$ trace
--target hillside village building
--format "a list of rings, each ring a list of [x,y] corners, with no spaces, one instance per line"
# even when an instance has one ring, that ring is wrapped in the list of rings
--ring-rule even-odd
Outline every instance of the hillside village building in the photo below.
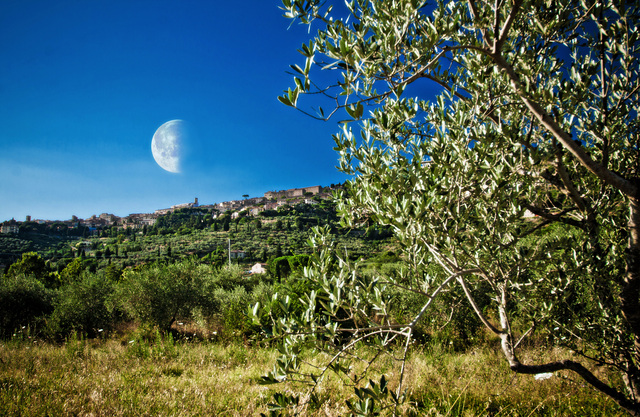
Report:
[[[315,195],[320,193],[322,188],[321,186],[314,186],[310,187],[291,189],[279,191],[269,191],[264,194],[264,197],[268,199],[283,199],[290,198],[303,197],[308,194]]]
[[[108,224],[112,224],[119,220],[119,217],[112,214],[107,213],[103,213],[99,215],[98,218],[104,220],[108,222]]]
[[[19,227],[18,222],[12,219],[13,220],[5,222],[1,225],[0,230],[1,234],[15,234],[19,233]]]
[[[196,197],[193,203],[178,204],[178,205],[171,206],[171,210],[172,209],[190,208],[199,207],[199,205],[198,198]]]
[[[95,229],[104,227],[112,225],[116,220],[111,217],[109,219],[100,217],[96,217],[95,215],[88,219],[80,220],[80,224],[91,229]],[[116,216],[110,215],[114,217]]]
[[[197,196],[194,201],[194,202],[189,203],[185,203],[171,206],[170,208],[162,209],[155,210],[154,214],[157,215],[163,215],[171,213],[176,210],[186,208],[193,208],[200,207],[199,202]]]
[[[214,219],[220,214],[231,211],[236,213],[235,217],[240,216],[239,211],[246,210],[247,215],[256,216],[266,210],[275,210],[282,206],[293,205],[301,203],[317,204],[317,198],[329,198],[332,190],[340,188],[339,184],[328,187],[316,186],[275,191],[268,191],[261,197],[246,198],[241,200],[233,200],[211,205],[200,206],[197,196],[192,203],[174,205],[169,208],[156,210],[152,213],[135,213],[123,218],[107,213],[103,213],[98,216],[94,215],[85,220],[75,217],[71,220],[63,221],[55,221],[35,220],[39,224],[54,224],[57,231],[63,228],[73,229],[82,226],[87,227],[93,232],[99,229],[116,225],[121,229],[141,229],[153,226],[161,215],[169,214],[176,210],[186,208],[202,208],[202,214],[210,212]],[[7,234],[19,234],[20,223],[13,219],[0,224],[0,233]],[[29,215],[27,222],[31,220]]]
[[[122,220],[122,229],[141,229],[147,226],[149,227],[154,225],[160,215],[156,213],[152,214],[142,213],[136,214],[132,214]]]
[[[233,219],[237,218],[241,216],[240,212],[246,208],[248,215],[257,216],[265,210],[276,210],[280,207],[302,203],[309,204],[317,204],[316,198],[329,198],[332,190],[341,185],[336,186],[332,184],[331,187],[316,186],[275,191],[269,191],[264,194],[264,197],[257,197],[240,200],[235,200],[218,203],[214,207],[220,212],[212,216],[215,218],[226,212],[230,212]]]

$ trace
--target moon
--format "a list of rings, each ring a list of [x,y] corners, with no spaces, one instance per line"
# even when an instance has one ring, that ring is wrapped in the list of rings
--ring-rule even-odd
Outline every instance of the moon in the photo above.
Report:
[[[188,139],[187,128],[183,120],[176,119],[167,122],[163,124],[158,128],[153,136],[151,144],[151,148],[153,156],[158,165],[165,170],[174,173],[181,173],[185,150],[186,143]]]

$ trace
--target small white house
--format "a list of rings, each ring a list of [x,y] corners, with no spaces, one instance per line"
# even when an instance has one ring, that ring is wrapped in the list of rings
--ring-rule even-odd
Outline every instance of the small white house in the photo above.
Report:
[[[267,268],[266,270],[267,264],[265,263],[257,263],[251,267],[251,274],[263,274],[267,272]]]

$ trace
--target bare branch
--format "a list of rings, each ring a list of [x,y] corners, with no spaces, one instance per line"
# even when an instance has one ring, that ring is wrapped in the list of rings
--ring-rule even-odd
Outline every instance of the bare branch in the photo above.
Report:
[[[513,348],[514,350],[517,349],[518,345],[532,332],[535,327],[535,322],[520,338],[514,345]]]
[[[615,402],[635,416],[640,416],[640,408],[638,404],[626,398],[624,394],[608,385],[595,376],[591,371],[578,362],[570,360],[564,360],[537,365],[525,365],[520,362],[513,356],[507,355],[505,351],[510,367],[514,372],[524,374],[536,374],[569,370],[574,372],[580,376],[583,380],[599,391],[612,398]]]
[[[535,214],[547,220],[559,222],[567,224],[583,230],[585,226],[584,223],[570,218],[564,217],[564,214],[566,214],[573,210],[564,210],[556,214],[550,213],[544,209],[534,206],[530,204],[526,204],[525,207],[534,214]]]
[[[409,328],[413,329],[427,310],[430,305],[435,298],[445,287],[449,285],[450,281],[462,275],[467,274],[480,272],[480,270],[475,269],[473,270],[466,270],[457,272],[452,274],[437,287],[432,294],[431,297],[423,307],[419,313],[412,321],[408,326]]]
[[[629,234],[629,239],[627,259],[627,268],[620,296],[622,313],[630,327],[634,336],[635,352],[635,360],[640,363],[640,201],[634,198],[630,200],[630,211],[628,224]]]
[[[473,309],[477,316],[487,328],[497,335],[503,335],[504,331],[497,329],[494,325],[490,323],[481,310],[477,305],[474,298],[467,287],[465,282],[462,276],[458,276],[457,280],[461,285],[465,294]]]
[[[494,54],[497,50],[497,45],[500,37],[499,35],[500,17],[501,0],[494,0],[494,23],[493,34],[494,38],[493,49]]]
[[[317,381],[320,381],[326,372],[330,369],[332,364],[337,360],[347,351],[355,346],[359,342],[369,337],[373,336],[377,334],[382,334],[386,332],[385,330],[378,330],[371,333],[366,334],[360,337],[354,339],[349,343],[341,348],[340,351],[333,356],[324,368],[319,376],[318,375]],[[318,384],[319,383],[315,383],[309,394],[312,394],[315,390]],[[403,335],[407,335],[402,332],[396,332]]]
[[[556,166],[558,174],[563,184],[567,191],[569,196],[572,200],[581,211],[590,213],[592,210],[587,205],[583,198],[580,195],[580,194],[573,184],[567,172],[562,159],[562,153],[557,151],[556,160]]]
[[[400,397],[401,391],[402,386],[404,377],[406,361],[408,350],[409,344],[411,340],[412,329],[410,329],[406,339],[403,356],[401,363],[402,363],[399,379],[398,387],[396,393],[398,397]]]

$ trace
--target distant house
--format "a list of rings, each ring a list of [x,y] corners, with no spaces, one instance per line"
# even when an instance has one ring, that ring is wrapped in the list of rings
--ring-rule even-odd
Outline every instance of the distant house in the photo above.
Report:
[[[140,213],[134,213],[122,219],[121,229],[142,229],[146,226],[153,226],[159,216],[156,211],[156,214]]]
[[[265,209],[262,207],[252,207],[250,210],[250,212],[252,216],[256,216],[260,214]]]
[[[1,227],[0,232],[4,234],[15,234],[19,233],[19,227],[18,223],[14,220],[4,222]]]
[[[149,216],[151,217],[146,217],[141,220],[141,224],[142,223],[144,227],[144,225],[148,226],[152,226],[156,223],[157,219],[158,218],[153,217]]]
[[[277,191],[269,191],[264,194],[264,197],[268,199],[276,199],[289,198],[302,197],[306,195],[315,195],[321,192],[321,186],[315,186],[309,187],[292,189]]]
[[[262,274],[267,273],[267,268],[266,270],[267,264],[265,263],[257,263],[253,265],[250,272],[252,274]]]
[[[246,257],[246,255],[245,251],[239,250],[231,250],[230,253],[230,258],[233,259],[242,259]]]
[[[109,224],[112,224],[118,221],[119,217],[112,214],[107,213],[103,213],[99,215],[99,218],[106,221],[108,225]]]
[[[277,202],[269,202],[264,204],[264,210],[272,210],[277,209],[279,205],[278,204]]]

